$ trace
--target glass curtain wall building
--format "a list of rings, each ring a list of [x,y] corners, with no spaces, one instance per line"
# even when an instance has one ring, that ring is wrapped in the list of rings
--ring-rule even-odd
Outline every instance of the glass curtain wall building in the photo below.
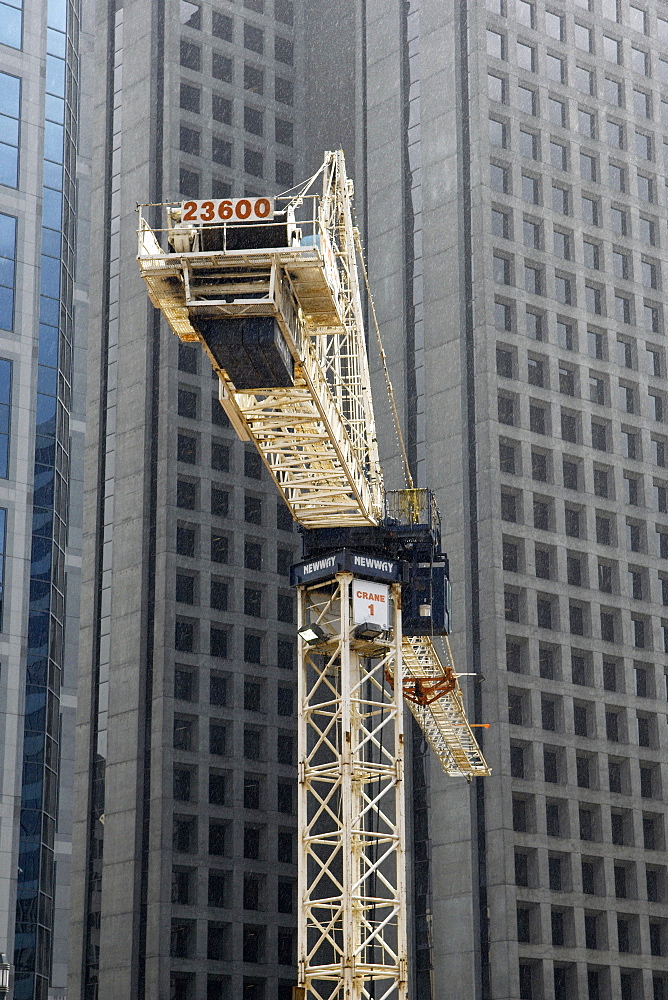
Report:
[[[668,492],[666,437],[666,152],[668,148],[668,7],[652,0],[470,0],[454,5],[415,0],[407,4],[369,0],[366,9],[368,243],[372,283],[396,389],[403,397],[409,445],[420,483],[438,490],[455,593],[455,651],[464,670],[474,672],[467,703],[476,722],[492,723],[483,740],[494,775],[471,790],[427,767],[431,873],[415,872],[416,946],[428,944],[414,990],[418,1000],[449,995],[454,980],[460,997],[535,1000],[656,1000],[668,996],[666,806],[666,720]],[[399,464],[388,435],[384,459],[390,474]]]
[[[0,271],[0,539],[2,546],[2,619],[0,627],[1,740],[3,764],[1,819],[2,881],[1,947],[14,966],[13,997],[34,1000],[49,996],[49,986],[66,988],[66,966],[62,948],[67,937],[65,902],[69,877],[71,780],[76,677],[78,570],[77,526],[80,522],[80,471],[70,472],[82,447],[82,396],[72,389],[73,348],[75,341],[75,158],[77,137],[79,16],[77,4],[56,0],[36,5],[29,18],[20,0],[8,0],[0,5]]]

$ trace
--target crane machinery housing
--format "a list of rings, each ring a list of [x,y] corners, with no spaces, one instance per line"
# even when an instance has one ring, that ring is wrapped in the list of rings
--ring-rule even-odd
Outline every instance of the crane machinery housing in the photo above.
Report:
[[[295,520],[303,530],[303,559],[290,573],[298,592],[298,761],[300,842],[298,864],[298,983],[294,996],[318,1000],[407,1000],[403,702],[409,707],[447,774],[472,778],[490,773],[469,723],[447,637],[450,628],[448,566],[441,548],[441,523],[433,495],[425,489],[384,490],[376,437],[357,265],[362,251],[352,217],[352,183],[346,176],[343,152],[328,152],[319,171],[301,187],[276,198],[213,199],[139,208],[138,262],[151,299],[181,340],[201,343],[219,379],[219,400],[240,439],[254,443]]]

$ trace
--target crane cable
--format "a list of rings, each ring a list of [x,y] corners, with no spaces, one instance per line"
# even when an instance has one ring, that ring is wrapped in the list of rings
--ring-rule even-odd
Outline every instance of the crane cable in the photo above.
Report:
[[[406,448],[402,432],[397,408],[388,368],[386,355],[384,350],[367,271],[360,239],[359,229],[355,226],[353,230],[356,248],[358,253],[363,275],[374,328],[385,380],[387,392],[391,407],[398,441],[401,451],[404,465],[406,484],[411,489],[415,488]]]

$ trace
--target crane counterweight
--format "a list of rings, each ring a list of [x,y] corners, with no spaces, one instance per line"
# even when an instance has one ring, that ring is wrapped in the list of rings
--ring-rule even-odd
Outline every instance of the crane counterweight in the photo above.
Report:
[[[441,550],[441,525],[433,494],[419,488],[385,492],[377,447],[357,269],[360,242],[351,215],[352,182],[346,177],[343,153],[327,153],[322,168],[299,192],[284,197],[205,200],[166,206],[166,228],[152,230],[140,209],[138,262],[151,299],[182,341],[200,342],[219,378],[219,399],[240,439],[253,442],[303,534],[303,559],[290,572],[299,597],[299,909],[298,937],[299,995],[312,1000],[407,1000],[407,979],[403,735],[404,700],[447,774],[473,778],[490,772],[469,724],[449,643],[450,595],[447,558]],[[311,190],[319,176],[323,184],[319,195]]]

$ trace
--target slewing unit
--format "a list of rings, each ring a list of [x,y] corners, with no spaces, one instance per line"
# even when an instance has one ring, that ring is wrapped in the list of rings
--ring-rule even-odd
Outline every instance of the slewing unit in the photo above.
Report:
[[[220,380],[220,401],[240,438],[254,442],[296,520],[307,528],[378,523],[382,510],[382,479],[377,452],[350,212],[351,183],[346,179],[341,153],[331,153],[321,169],[323,192],[280,199],[259,198],[223,199],[150,207],[166,213],[163,228],[151,228],[140,208],[138,261],[151,298],[181,340],[202,343]]]

